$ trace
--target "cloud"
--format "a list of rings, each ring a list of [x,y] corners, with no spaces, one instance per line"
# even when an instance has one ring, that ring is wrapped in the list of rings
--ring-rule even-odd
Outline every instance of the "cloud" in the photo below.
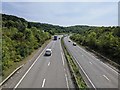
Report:
[[[65,26],[77,24],[81,24],[98,25],[117,25],[118,14],[117,10],[118,8],[118,4],[114,2],[78,2],[45,2],[35,3],[37,2],[32,3],[28,2],[16,2],[12,3],[8,2],[9,3],[4,2],[3,5],[3,13],[5,13],[19,16],[24,18],[30,21],[44,22],[48,23],[57,24]]]

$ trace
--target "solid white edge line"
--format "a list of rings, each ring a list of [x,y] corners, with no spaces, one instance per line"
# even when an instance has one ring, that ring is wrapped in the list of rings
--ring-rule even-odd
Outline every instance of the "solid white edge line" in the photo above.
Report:
[[[68,81],[67,74],[65,74],[66,81],[68,90],[69,90],[69,86]]]
[[[42,89],[44,87],[46,79],[44,79],[42,83]]]
[[[19,85],[28,73],[37,61],[40,56],[42,55],[46,48],[45,48],[37,58],[30,67],[20,80],[16,85],[13,90],[15,90]]]
[[[96,90],[96,88],[95,86],[88,76],[82,67],[78,62],[75,57],[74,57],[79,66],[89,81]]]
[[[64,59],[62,51],[61,42],[60,43],[61,55],[62,56],[63,66],[66,65],[64,63]],[[66,82],[68,90],[69,90],[69,86],[68,81],[67,74],[65,73]],[[64,70],[65,71],[66,71],[65,67]]]
[[[82,71],[85,75],[89,81],[95,89],[96,90],[96,87],[95,86],[90,79],[82,67],[78,62],[76,58],[74,56],[74,58],[81,69]]]
[[[118,74],[118,72],[113,69],[106,64],[101,61],[101,63],[102,63],[106,66],[113,71]],[[92,55],[79,46],[77,47],[80,49],[91,56],[92,56]],[[93,59],[94,58],[98,60],[100,59],[95,58],[93,55]]]

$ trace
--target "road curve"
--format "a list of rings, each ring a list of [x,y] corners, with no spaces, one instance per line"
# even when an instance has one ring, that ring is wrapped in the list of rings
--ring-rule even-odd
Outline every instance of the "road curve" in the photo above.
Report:
[[[85,78],[86,76],[88,80],[89,78],[88,82],[89,81],[90,84],[91,82],[92,87],[97,88],[118,88],[118,73],[108,66],[102,62],[96,57],[91,53],[89,52],[77,45],[78,46],[73,46],[73,42],[71,41],[72,42],[67,42],[70,40],[69,37],[65,37],[64,40],[65,44],[67,48],[71,54],[75,59],[79,66],[79,68],[80,66],[86,75]],[[89,87],[91,87],[90,85]]]

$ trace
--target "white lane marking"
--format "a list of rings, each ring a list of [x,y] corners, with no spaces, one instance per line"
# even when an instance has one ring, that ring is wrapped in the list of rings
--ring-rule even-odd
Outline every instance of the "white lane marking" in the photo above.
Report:
[[[60,43],[61,54],[62,58],[63,66],[65,65],[64,62],[64,57],[63,56],[61,44]],[[69,85],[68,80],[66,72],[65,74],[66,82],[68,90],[69,90]],[[65,73],[66,71],[66,69],[64,68]]]
[[[82,67],[78,62],[76,58],[74,57],[79,66],[87,78],[92,85],[94,89],[95,87],[95,90],[96,90],[96,87],[95,86],[86,73]]]
[[[64,59],[62,51],[61,42],[60,45],[61,54],[63,65],[64,67]]]
[[[92,62],[88,62],[91,64],[92,64]]]
[[[42,89],[44,87],[46,79],[44,79],[42,83]]]
[[[52,49],[54,47],[55,43],[54,41],[51,48]]]
[[[60,43],[60,49],[62,52],[62,48]]]
[[[104,77],[108,80],[109,80],[107,76],[105,75],[102,76]]]
[[[48,64],[49,67],[50,63],[50,61]]]
[[[61,52],[62,59],[63,65],[64,67],[64,62],[63,53]]]
[[[42,55],[46,48],[45,48],[37,58],[30,67],[20,80],[16,85],[13,90],[15,90],[19,85],[28,73],[32,68],[37,61],[40,56]],[[46,47],[47,47],[47,46],[46,45]]]
[[[106,66],[113,71],[118,74],[118,72],[113,69],[106,64],[101,61],[101,63],[102,63]],[[79,50],[80,49],[91,56],[93,56],[91,54],[86,51],[82,48],[78,46]],[[97,59],[94,57],[93,57],[93,58]],[[98,58],[97,60],[99,60]]]
[[[65,74],[66,81],[68,90],[69,90],[69,86],[68,81],[67,74]]]
[[[101,63],[113,71],[118,74],[118,72],[113,69],[106,64],[101,61]]]

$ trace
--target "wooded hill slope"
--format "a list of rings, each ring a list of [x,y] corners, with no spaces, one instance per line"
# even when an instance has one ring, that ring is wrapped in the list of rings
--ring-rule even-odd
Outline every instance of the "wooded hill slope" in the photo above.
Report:
[[[113,61],[119,64],[120,66],[120,27],[116,26],[118,27],[97,27],[87,30],[82,33],[72,35],[70,38],[75,41],[82,45],[87,46],[92,49],[104,55],[105,56],[106,56],[112,60]]]
[[[42,46],[43,43],[47,40],[51,38],[51,36],[48,32],[44,32],[42,29],[35,26],[31,26],[30,28],[28,23],[25,19],[16,17],[16,16],[7,15],[3,14],[2,17],[2,66],[3,74],[4,76],[4,71],[7,70],[17,62],[19,62],[23,60],[23,59],[29,55],[36,49],[37,49]]]
[[[17,17],[17,16],[2,14],[2,30],[0,29],[2,33],[2,62],[3,76],[4,74],[4,70],[7,70],[17,62],[19,62],[29,55],[36,49],[42,46],[43,43],[47,40],[51,38],[51,35],[53,35],[57,33],[71,33],[74,35],[70,38],[77,42],[83,45],[89,46],[91,48],[109,57],[115,62],[119,63],[120,65],[120,28],[118,27],[96,27],[83,25],[79,25],[67,27],[60,26],[42,23],[34,22],[29,22],[22,18]]]

